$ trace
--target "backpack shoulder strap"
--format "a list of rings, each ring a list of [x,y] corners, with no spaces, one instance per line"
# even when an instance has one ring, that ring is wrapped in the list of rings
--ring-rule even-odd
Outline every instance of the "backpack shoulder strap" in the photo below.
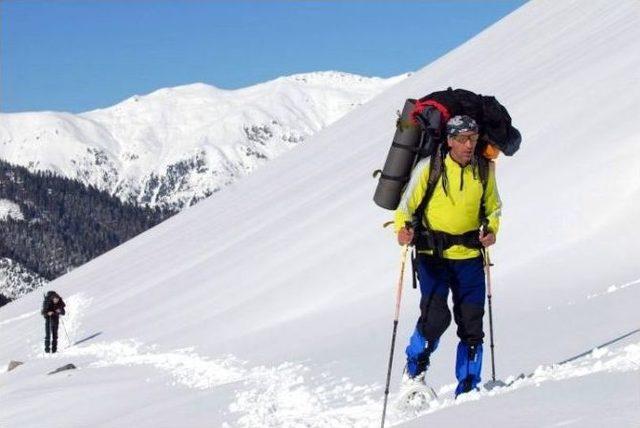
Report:
[[[429,173],[426,191],[420,203],[414,213],[414,229],[422,228],[422,216],[435,190],[438,181],[443,172],[443,158],[440,150],[437,148],[431,156],[429,167]]]
[[[480,154],[477,158],[477,162],[479,177],[483,187],[483,194],[488,182],[489,175],[489,171],[491,167],[492,162]]]
[[[487,220],[486,208],[484,202],[484,198],[486,191],[489,179],[490,170],[494,168],[495,164],[491,161],[487,159],[483,156],[479,156],[477,161],[479,177],[482,184],[483,190],[480,205],[480,220],[482,224],[485,224]]]

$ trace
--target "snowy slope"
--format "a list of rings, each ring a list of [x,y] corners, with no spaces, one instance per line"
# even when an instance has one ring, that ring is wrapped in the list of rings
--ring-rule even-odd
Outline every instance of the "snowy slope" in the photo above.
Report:
[[[26,360],[26,365],[0,376],[0,402],[6,427],[35,426],[46,417],[50,426],[220,427],[378,427],[391,329],[399,251],[392,234],[379,226],[392,215],[374,206],[372,171],[382,165],[392,135],[395,111],[408,96],[418,96],[450,85],[496,95],[509,109],[525,140],[516,158],[499,160],[498,179],[505,210],[498,244],[492,254],[498,377],[533,373],[509,389],[471,395],[454,403],[451,398],[455,336],[451,327],[433,358],[429,377],[442,396],[432,409],[416,416],[390,411],[390,422],[402,426],[528,426],[633,427],[639,419],[640,337],[637,304],[640,298],[640,266],[635,252],[640,235],[640,161],[634,155],[638,140],[637,113],[640,28],[636,2],[559,2],[550,0],[530,2],[483,33],[314,136],[303,147],[280,157],[218,195],[197,205],[52,283],[67,300],[69,315],[64,320],[72,341],[82,342],[51,358],[41,355],[40,295],[29,295],[0,309],[0,361]],[[394,391],[401,372],[402,349],[417,316],[418,292],[408,289],[404,294],[393,386]],[[48,376],[43,374],[70,361],[80,368],[71,373]],[[555,364],[588,353],[564,364]]]
[[[238,90],[225,90],[201,83],[162,89],[144,96],[134,96],[114,106],[77,115],[55,112],[39,112],[0,114],[0,157],[12,163],[28,167],[32,170],[47,169],[108,191],[126,201],[181,208],[217,191],[258,166],[292,148],[383,90],[404,79],[407,74],[388,79],[370,78],[339,72],[318,72],[288,76]]]

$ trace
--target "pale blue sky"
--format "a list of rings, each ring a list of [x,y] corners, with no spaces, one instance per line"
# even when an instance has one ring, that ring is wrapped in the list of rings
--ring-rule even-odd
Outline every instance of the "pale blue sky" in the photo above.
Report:
[[[0,110],[6,112],[36,110],[58,110],[76,112],[112,105],[134,94],[144,94],[163,87],[202,82],[229,89],[246,86],[288,74],[326,70],[337,70],[372,76],[387,77],[418,69],[455,47],[522,5],[525,1],[339,1],[330,2],[308,1],[169,1],[165,0],[41,1],[1,0],[0,5]]]

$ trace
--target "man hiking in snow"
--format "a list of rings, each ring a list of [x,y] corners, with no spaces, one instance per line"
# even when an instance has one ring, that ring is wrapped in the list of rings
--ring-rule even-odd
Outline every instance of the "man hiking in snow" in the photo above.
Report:
[[[65,314],[65,304],[61,297],[54,291],[49,291],[45,296],[41,312],[45,319],[45,352],[50,353],[48,352],[57,353],[57,345],[58,333],[59,317]]]
[[[437,349],[440,338],[451,322],[451,313],[447,304],[449,290],[453,298],[453,317],[458,327],[457,334],[460,340],[457,350],[456,376],[459,383],[456,389],[456,396],[476,388],[481,379],[485,282],[482,249],[495,243],[498,229],[501,204],[496,185],[493,164],[475,153],[479,132],[477,123],[470,116],[455,116],[446,123],[447,146],[437,164],[431,165],[430,158],[425,158],[416,165],[395,214],[395,225],[398,241],[402,245],[415,244],[417,251],[417,273],[421,290],[420,315],[406,350],[408,383],[423,382],[430,363],[430,356]],[[432,167],[438,170],[439,177],[429,173]]]

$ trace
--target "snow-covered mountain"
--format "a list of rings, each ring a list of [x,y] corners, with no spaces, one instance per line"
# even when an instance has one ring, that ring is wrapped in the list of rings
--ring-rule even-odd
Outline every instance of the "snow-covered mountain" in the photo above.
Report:
[[[525,140],[515,158],[499,158],[497,172],[504,209],[502,228],[493,253],[493,300],[497,377],[507,380],[521,373],[531,374],[511,387],[470,394],[455,402],[451,397],[454,379],[455,327],[450,327],[432,358],[429,379],[441,395],[431,408],[413,415],[390,409],[388,426],[505,427],[636,427],[639,420],[640,334],[637,304],[640,298],[640,269],[636,250],[640,237],[640,161],[637,157],[640,31],[637,2],[533,0],[474,38],[315,135],[303,147],[283,155],[218,195],[187,209],[149,231],[50,284],[67,299],[68,314],[64,319],[73,346],[46,358],[42,353],[42,319],[38,314],[41,296],[33,293],[0,309],[0,361],[21,360],[26,364],[0,376],[1,419],[7,428],[47,426],[152,427],[379,427],[400,255],[393,235],[380,227],[391,215],[371,202],[375,184],[370,172],[382,165],[394,131],[395,112],[406,99],[452,85],[494,95],[507,107]],[[407,286],[403,298],[391,391],[396,391],[402,370],[402,352],[418,313],[418,293]],[[78,370],[47,376],[49,370],[73,362]],[[491,373],[486,347],[484,378]]]
[[[20,264],[8,258],[0,258],[0,296],[13,300],[40,286],[44,285],[47,281],[42,277],[26,268]],[[19,205],[12,201],[5,199],[0,199],[0,222],[9,219],[20,221],[24,221],[24,215]],[[0,307],[4,304],[0,302]]]
[[[46,169],[108,191],[128,202],[181,208],[216,192],[265,162],[300,144],[304,140],[387,88],[404,79],[407,74],[388,79],[372,78],[337,72],[319,72],[289,76],[238,90],[225,90],[201,83],[162,89],[144,96],[134,96],[114,106],[76,115],[67,113],[47,112],[0,114],[0,157],[12,163],[25,166],[32,170]]]
[[[145,96],[135,96],[112,107],[76,115],[57,112],[39,112],[0,114],[0,159],[35,170],[48,170],[109,192],[124,201],[173,209],[180,209],[220,190],[265,162],[298,145],[310,136],[385,89],[404,79],[407,74],[388,79],[372,78],[337,72],[319,72],[285,77],[239,90],[222,90],[209,85],[198,84],[162,89]],[[43,278],[13,260],[7,259],[0,266],[0,292],[13,299],[46,282]],[[13,213],[11,206],[0,202],[0,220]]]
[[[8,258],[0,258],[0,294],[11,300],[16,299],[29,292],[46,284],[46,280],[36,273],[31,271],[22,265]]]

